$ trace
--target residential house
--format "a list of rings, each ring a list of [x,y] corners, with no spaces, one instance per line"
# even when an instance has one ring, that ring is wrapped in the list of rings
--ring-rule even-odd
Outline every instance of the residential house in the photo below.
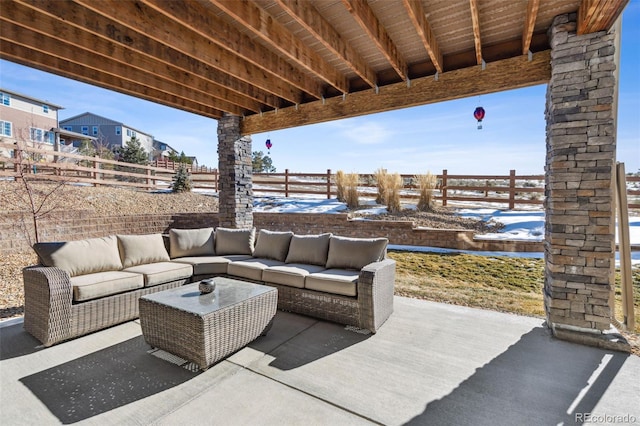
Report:
[[[154,139],[153,143],[154,151],[154,159],[162,160],[166,160],[172,155],[179,155],[179,152],[172,147],[168,144],[164,142]]]
[[[89,112],[82,114],[66,119],[60,121],[60,127],[65,130],[96,138],[99,143],[109,148],[115,152],[120,148],[124,147],[131,138],[135,137],[148,154],[151,160],[154,152],[154,139],[153,135],[138,130],[121,122],[103,117]],[[81,139],[65,140],[66,145],[72,143],[75,147],[81,144]]]
[[[6,89],[0,89],[0,139],[5,143],[24,142],[36,147],[53,150],[56,142],[56,131],[58,127],[58,113],[63,107],[50,102]],[[11,157],[12,150],[0,147],[0,156]]]

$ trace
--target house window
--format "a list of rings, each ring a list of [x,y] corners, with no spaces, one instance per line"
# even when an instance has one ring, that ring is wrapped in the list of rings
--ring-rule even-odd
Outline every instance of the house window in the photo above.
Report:
[[[52,144],[55,142],[55,132],[45,131],[44,136],[44,141],[49,143]]]
[[[131,131],[131,137],[135,138],[137,135],[138,134],[134,131]]]
[[[92,134],[95,136],[99,135],[98,134],[98,126],[92,126]]]
[[[81,133],[84,135],[88,135],[88,126],[81,126]]]
[[[73,130],[72,126],[64,126],[63,129],[67,131],[71,131]]]
[[[10,103],[11,97],[9,94],[1,93],[0,92],[1,99],[3,105],[10,106],[11,102]]]
[[[0,121],[0,135],[12,137],[12,123],[7,121]]]
[[[43,108],[43,112],[45,113],[49,113],[49,109],[48,105],[43,105],[42,108]]]
[[[42,142],[43,140],[43,131],[42,129],[34,128],[30,128],[30,137],[32,141],[38,142]]]
[[[121,135],[122,132],[121,127],[122,126],[116,126],[115,129],[115,134],[117,135]]]
[[[128,128],[126,132],[127,136],[129,136],[130,138],[131,134],[131,130],[129,129]]]

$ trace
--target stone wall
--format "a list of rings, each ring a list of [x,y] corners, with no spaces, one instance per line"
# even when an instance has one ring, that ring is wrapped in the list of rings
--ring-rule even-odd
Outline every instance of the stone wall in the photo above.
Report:
[[[547,322],[557,336],[559,331],[596,332],[610,329],[610,315],[609,298],[612,292],[615,247],[614,228],[614,194],[612,180],[615,164],[616,139],[613,112],[615,82],[615,34],[603,32],[584,35],[576,35],[576,14],[557,16],[548,32],[552,51],[552,76],[547,91],[546,117],[547,121],[546,196],[545,206],[546,218],[545,253],[546,271],[544,293]]]
[[[350,220],[347,214],[265,213],[256,211],[253,222],[257,228],[278,231],[293,231],[299,234],[314,234],[328,232],[338,235],[357,237],[368,237],[381,236],[389,238],[391,244],[417,246],[425,246],[469,250],[535,252],[542,252],[542,243],[521,241],[487,241],[475,240],[473,231],[429,229],[415,229],[411,221],[402,222]],[[40,223],[41,241],[64,241],[106,236],[116,234],[133,234],[166,233],[172,228],[216,227],[219,223],[217,213],[161,214],[126,216],[94,217],[89,214],[75,214],[59,213],[53,218],[43,219]],[[20,222],[20,215],[8,214],[0,219],[0,254],[16,251],[24,251],[29,249],[26,239],[16,224]]]
[[[221,226],[233,228],[252,227],[253,192],[252,187],[252,156],[251,137],[240,135],[240,116],[226,115],[218,121],[218,146],[219,168],[219,214]]]

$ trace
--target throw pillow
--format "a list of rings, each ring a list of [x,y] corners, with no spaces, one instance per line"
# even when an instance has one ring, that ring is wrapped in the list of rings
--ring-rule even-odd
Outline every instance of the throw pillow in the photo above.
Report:
[[[215,253],[220,256],[224,255],[239,254],[243,254],[252,255],[254,250],[255,228],[241,229],[222,228],[218,227],[215,231]]]
[[[57,267],[66,271],[71,277],[81,275],[98,272],[115,271],[122,269],[122,265],[119,253],[117,240],[115,236],[109,236],[110,237],[97,238],[66,242],[55,242],[35,243],[34,249],[38,255],[42,265]]]
[[[388,238],[353,238],[332,236],[330,240],[328,258],[326,266],[328,268],[361,270],[365,266],[373,262],[379,261],[383,259],[386,253],[386,249],[388,242]]]
[[[209,228],[191,229],[171,229],[169,234],[170,242],[170,254],[171,258],[190,256],[215,255],[214,246],[214,230],[210,226]]]
[[[261,258],[272,259],[284,262],[288,253],[291,240],[293,236],[293,232],[277,232],[265,230],[260,230],[258,234],[255,250],[253,256],[257,258]]]
[[[162,234],[149,234],[147,235],[117,235],[123,267],[126,268],[139,265],[167,261],[171,259],[165,247]]]
[[[319,265],[324,266],[327,261],[327,255],[329,247],[329,241],[332,235],[331,233],[327,233],[316,235],[294,235],[291,240],[288,254],[284,263],[297,263]]]

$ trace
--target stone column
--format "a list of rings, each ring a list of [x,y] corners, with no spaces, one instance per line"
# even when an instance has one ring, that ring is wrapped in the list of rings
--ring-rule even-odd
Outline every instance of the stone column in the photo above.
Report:
[[[614,55],[615,51],[613,31],[581,35],[576,35],[576,14],[565,14],[555,18],[549,32],[552,72],[551,79],[547,89],[546,116],[546,190],[545,273],[544,296],[547,323],[556,337],[601,346],[610,346],[611,313],[609,302],[614,283],[615,228],[613,175],[615,166],[616,137],[613,107],[616,87]]]
[[[240,134],[240,117],[232,115],[226,115],[218,120],[218,147],[219,169],[219,223],[220,227],[239,228],[253,227],[253,208],[251,138]]]

